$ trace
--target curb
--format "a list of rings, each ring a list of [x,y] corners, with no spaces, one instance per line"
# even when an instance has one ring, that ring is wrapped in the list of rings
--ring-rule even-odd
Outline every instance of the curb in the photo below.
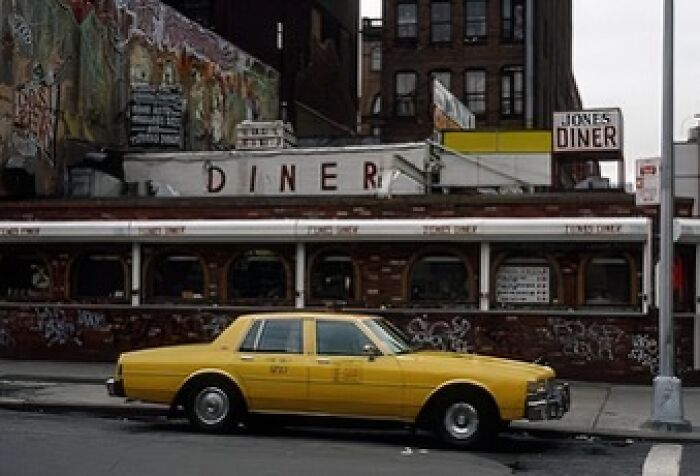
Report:
[[[97,404],[84,403],[82,404],[58,402],[36,402],[13,398],[0,398],[0,409],[23,412],[48,413],[60,414],[63,413],[81,413],[99,416],[120,417],[124,418],[135,417],[149,417],[170,416],[169,408],[164,406],[136,405],[119,405]]]
[[[594,437],[604,439],[628,439],[671,442],[700,442],[700,429],[694,428],[694,432],[667,432],[621,429],[610,429],[602,430],[579,427],[568,427],[552,428],[532,427],[526,422],[513,422],[510,427],[511,429],[534,434],[551,434],[568,435],[574,437]]]
[[[106,380],[110,377],[101,378],[97,377],[79,377],[63,376],[47,375],[25,374],[0,374],[0,380],[5,381],[27,382],[48,383],[82,384],[95,385],[104,385]]]

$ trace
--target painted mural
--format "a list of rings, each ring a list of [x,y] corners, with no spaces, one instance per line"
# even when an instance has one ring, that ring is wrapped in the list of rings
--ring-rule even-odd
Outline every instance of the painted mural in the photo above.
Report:
[[[228,42],[155,0],[5,0],[0,3],[0,124],[0,171],[3,175],[0,196],[13,193],[11,176],[16,170],[34,176],[36,193],[48,196],[60,192],[61,171],[83,159],[77,150],[106,148],[212,150],[232,148],[235,143],[235,126],[244,119],[276,119],[278,114],[278,73]]]

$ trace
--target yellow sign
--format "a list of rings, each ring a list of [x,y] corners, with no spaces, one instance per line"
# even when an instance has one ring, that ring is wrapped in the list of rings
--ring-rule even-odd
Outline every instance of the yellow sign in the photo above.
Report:
[[[458,152],[465,153],[552,153],[552,133],[548,131],[518,131],[496,132],[456,131],[454,132],[444,132],[443,137],[443,145]]]

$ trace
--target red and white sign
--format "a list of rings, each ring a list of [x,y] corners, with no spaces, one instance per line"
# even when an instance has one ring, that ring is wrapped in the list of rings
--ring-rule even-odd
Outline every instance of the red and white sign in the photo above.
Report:
[[[656,158],[652,159],[638,159],[636,162],[636,192],[635,197],[637,206],[650,205],[659,205],[660,201],[660,159]]]

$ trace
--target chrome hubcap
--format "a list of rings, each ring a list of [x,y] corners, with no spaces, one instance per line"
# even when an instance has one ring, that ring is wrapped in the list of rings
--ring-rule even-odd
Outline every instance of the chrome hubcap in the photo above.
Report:
[[[215,425],[223,421],[229,413],[229,399],[227,395],[222,389],[215,387],[208,387],[201,390],[197,395],[195,399],[194,406],[195,414],[200,421],[208,425]]]
[[[470,438],[478,431],[479,419],[477,410],[471,404],[464,402],[458,402],[449,406],[446,411],[444,420],[445,428],[450,435],[456,439],[462,440]]]

